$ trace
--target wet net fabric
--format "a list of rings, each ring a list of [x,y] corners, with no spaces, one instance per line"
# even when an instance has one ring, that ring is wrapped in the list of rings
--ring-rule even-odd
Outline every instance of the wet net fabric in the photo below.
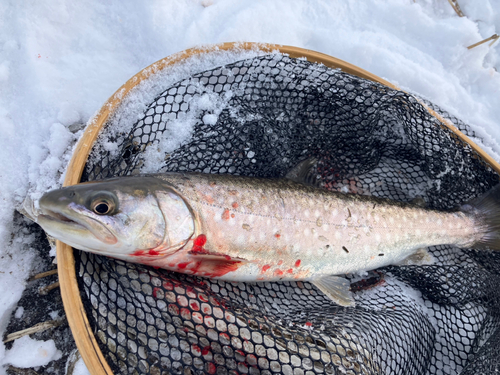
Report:
[[[101,349],[114,373],[131,374],[494,374],[500,368],[500,253],[443,246],[428,249],[437,261],[431,265],[391,266],[361,275],[349,275],[357,306],[349,308],[339,307],[308,282],[229,283],[188,276],[76,251],[76,270],[84,305]],[[235,174],[264,177],[282,177],[306,157],[318,159],[315,175],[324,188],[388,198],[401,201],[425,203],[430,208],[449,210],[492,188],[498,181],[498,175],[470,148],[431,115],[414,96],[345,73],[299,59],[274,54],[257,57],[196,74],[165,89],[123,136],[110,139],[118,145],[111,153],[97,147],[86,166],[83,181],[140,173],[147,164],[146,154],[160,159],[158,172],[176,171]],[[192,135],[173,147],[161,147],[162,142],[169,142],[172,122],[191,118]],[[467,134],[474,135],[467,125],[432,107]],[[206,99],[219,104],[217,109],[199,103]]]

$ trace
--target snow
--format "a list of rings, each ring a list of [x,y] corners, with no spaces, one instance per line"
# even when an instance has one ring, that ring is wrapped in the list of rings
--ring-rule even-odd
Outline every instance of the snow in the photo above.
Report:
[[[498,120],[500,116],[500,41],[490,46],[486,43],[469,51],[466,47],[500,31],[500,0],[458,0],[466,17],[459,18],[447,1],[431,0],[344,1],[340,2],[281,0],[271,2],[251,0],[188,0],[173,2],[154,0],[147,2],[122,1],[92,2],[60,0],[30,3],[0,0],[0,157],[1,194],[0,205],[0,331],[3,336],[31,271],[34,251],[30,247],[30,236],[22,231],[22,226],[13,222],[13,212],[28,194],[35,202],[46,190],[60,186],[64,171],[77,138],[81,135],[81,123],[87,123],[111,94],[138,71],[161,58],[194,46],[231,41],[254,41],[292,45],[322,52],[359,66],[407,90],[430,100],[472,126],[483,141],[478,141],[496,160],[500,162],[500,137]],[[45,343],[45,357],[38,352],[39,343],[26,337],[15,341],[13,349],[6,353],[4,344],[0,344],[0,361],[22,367],[39,366],[58,356],[56,349]],[[188,67],[169,71],[162,83],[184,76],[194,69],[213,65],[229,57],[220,55],[192,62]],[[151,97],[147,95],[127,104],[117,120],[118,124],[127,122]],[[210,125],[217,120],[217,111],[213,110],[202,119]],[[16,358],[14,348],[25,347],[22,356]],[[111,150],[116,149],[116,144],[108,143],[101,146]],[[179,142],[190,135],[187,127]],[[157,159],[170,150],[160,149]],[[209,107],[214,103],[209,100],[204,104]]]
[[[7,352],[3,361],[3,364],[10,364],[16,367],[23,368],[27,368],[43,366],[54,360],[59,359],[62,355],[61,351],[57,349],[53,340],[45,341],[40,341],[32,339],[27,335],[15,340],[13,347]]]

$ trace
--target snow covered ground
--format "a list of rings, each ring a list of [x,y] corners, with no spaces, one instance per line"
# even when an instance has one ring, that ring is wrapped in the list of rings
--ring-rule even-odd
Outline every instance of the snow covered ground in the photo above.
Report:
[[[23,2],[12,0],[0,0],[0,195],[0,330],[3,338],[9,321],[23,316],[16,308],[29,276],[39,271],[31,243],[33,236],[13,222],[14,211],[28,194],[35,199],[44,192],[61,184],[61,177],[80,129],[118,87],[144,67],[170,54],[198,45],[234,41],[268,42],[308,48],[340,58],[363,68],[403,88],[425,97],[471,125],[484,138],[483,147],[500,162],[500,42],[467,50],[467,46],[500,32],[500,0],[457,0],[466,16],[460,19],[446,0],[377,0],[331,2],[316,0],[304,1],[284,0],[271,2],[259,0],[188,0],[173,2],[153,0],[147,2],[125,1],[79,1]],[[8,363],[18,367],[41,367],[62,354],[66,348],[56,348],[51,341],[43,343],[26,337],[16,341],[9,352],[0,344],[0,374],[5,373]],[[77,367],[84,374],[84,368],[80,363]]]

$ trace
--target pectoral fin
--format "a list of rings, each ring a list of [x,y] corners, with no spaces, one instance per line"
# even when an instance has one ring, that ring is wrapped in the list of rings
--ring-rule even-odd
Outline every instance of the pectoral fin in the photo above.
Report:
[[[355,304],[352,294],[350,290],[350,282],[346,279],[342,277],[329,275],[313,280],[311,282],[327,296],[336,303],[342,306],[349,307],[353,307]]]

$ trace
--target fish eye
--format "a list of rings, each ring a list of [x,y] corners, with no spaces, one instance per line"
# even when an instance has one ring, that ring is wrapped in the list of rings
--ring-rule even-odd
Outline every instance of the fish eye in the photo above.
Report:
[[[108,202],[104,201],[99,201],[101,202],[96,202],[93,207],[93,211],[97,214],[103,215],[108,214],[111,210],[111,206]]]
[[[95,214],[100,215],[110,215],[115,213],[117,208],[114,197],[110,194],[102,194],[102,193],[97,196],[95,196],[91,199],[89,207]]]

